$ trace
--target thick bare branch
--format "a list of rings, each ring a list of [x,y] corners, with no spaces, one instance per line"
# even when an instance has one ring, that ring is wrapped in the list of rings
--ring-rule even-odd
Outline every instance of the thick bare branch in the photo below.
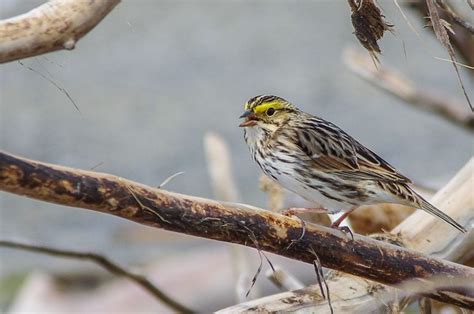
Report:
[[[221,202],[184,195],[156,189],[111,175],[58,166],[25,159],[2,152],[0,156],[0,190],[58,204],[88,209],[110,214],[150,226],[201,237],[240,244],[254,247],[258,245],[260,249],[312,264],[314,257],[316,251],[323,266],[341,271],[389,285],[394,285],[416,278],[430,284],[431,277],[441,275],[474,279],[474,269],[423,255],[417,252],[356,235],[353,240],[337,230],[315,225],[307,224],[303,235],[303,224],[298,220],[247,205]],[[446,287],[442,290],[427,292],[428,296],[441,301],[474,309],[474,290],[460,290],[455,287]]]
[[[0,63],[8,62],[63,49],[72,50],[75,46],[76,42],[91,30],[118,4],[120,0],[102,0],[98,1],[78,0],[51,0],[46,3],[34,9],[27,13],[15,17],[0,21]]]
[[[376,68],[371,62],[371,60],[361,53],[359,53],[354,49],[345,49],[343,57],[345,64],[355,73],[377,87],[403,100],[408,104],[420,109],[432,112],[437,114],[449,121],[470,131],[474,131],[474,114],[465,109],[464,105],[452,99],[447,98],[440,95],[436,92],[428,90],[423,90],[415,86],[415,84],[401,74],[385,66]]]
[[[152,295],[159,301],[164,303],[174,310],[180,313],[194,313],[194,312],[173,299],[157,287],[144,276],[131,272],[120,266],[104,256],[96,253],[88,252],[83,252],[60,249],[44,246],[21,243],[16,241],[0,240],[0,247],[18,249],[52,256],[76,259],[83,260],[87,260],[95,263],[111,273],[115,275],[126,277],[140,286]]]

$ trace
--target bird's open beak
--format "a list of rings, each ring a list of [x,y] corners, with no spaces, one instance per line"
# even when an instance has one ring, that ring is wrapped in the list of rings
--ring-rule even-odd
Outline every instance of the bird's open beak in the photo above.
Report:
[[[239,118],[245,118],[245,121],[240,124],[239,127],[248,127],[255,126],[257,123],[258,119],[256,115],[254,114],[252,110],[248,110],[244,112]]]

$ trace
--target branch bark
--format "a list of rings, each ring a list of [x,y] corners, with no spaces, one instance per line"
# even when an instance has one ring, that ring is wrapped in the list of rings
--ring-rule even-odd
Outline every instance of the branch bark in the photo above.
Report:
[[[70,50],[74,48],[77,41],[90,31],[118,4],[120,0],[103,0],[97,1],[75,0],[51,0],[46,3],[24,14],[11,18],[0,21],[0,63],[8,62],[42,54],[62,49]]]
[[[179,194],[157,189],[111,175],[59,166],[26,159],[0,152],[0,190],[58,204],[88,209],[110,214],[153,227],[211,239],[245,245],[309,263],[314,261],[316,251],[323,266],[389,285],[397,285],[403,282],[415,279],[422,280],[428,284],[436,277],[442,275],[453,278],[462,277],[474,281],[474,269],[439,259],[425,256],[413,250],[409,250],[361,236],[355,235],[354,240],[339,231],[321,226],[307,224],[304,231],[301,221],[247,205],[221,202]],[[474,290],[445,287],[425,293],[426,295],[440,301],[474,309]],[[253,237],[258,241],[250,241]]]

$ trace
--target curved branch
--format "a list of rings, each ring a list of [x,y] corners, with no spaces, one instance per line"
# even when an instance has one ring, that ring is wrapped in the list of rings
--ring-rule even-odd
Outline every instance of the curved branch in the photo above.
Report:
[[[160,301],[167,305],[174,310],[180,313],[194,313],[194,312],[173,299],[157,287],[145,277],[131,272],[120,266],[102,255],[89,252],[83,252],[68,250],[58,249],[44,246],[34,245],[5,240],[0,240],[0,247],[16,249],[45,254],[53,256],[92,261],[106,270],[115,275],[126,277],[140,286]]]
[[[120,0],[104,0],[96,1],[74,0],[50,0],[50,1],[24,14],[11,18],[0,21],[0,63],[4,63],[62,49],[70,50],[74,48],[76,42],[91,30],[118,4]]]
[[[443,275],[454,277],[460,276],[474,280],[474,269],[453,263],[426,256],[417,252],[356,235],[353,240],[337,230],[307,223],[304,234],[301,221],[247,205],[221,202],[179,194],[157,189],[111,175],[58,166],[24,159],[0,151],[0,190],[58,204],[83,208],[110,214],[153,227],[221,241],[236,243],[260,249],[312,264],[316,251],[323,266],[338,270],[388,285],[396,285],[404,281],[416,279],[430,283],[433,277]],[[474,290],[446,287],[425,293],[426,295],[440,301],[474,309]]]

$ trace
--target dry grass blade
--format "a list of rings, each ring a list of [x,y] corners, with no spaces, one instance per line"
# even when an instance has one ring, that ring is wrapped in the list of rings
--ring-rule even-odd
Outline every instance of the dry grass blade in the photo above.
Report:
[[[348,0],[352,12],[351,17],[355,35],[364,48],[368,51],[375,63],[379,61],[377,55],[381,53],[381,50],[377,42],[377,41],[381,39],[386,31],[392,31],[393,26],[385,22],[380,10],[373,0]]]
[[[317,279],[323,299],[327,299],[328,304],[330,311],[331,314],[335,313],[334,312],[331,301],[329,287],[326,281],[323,271],[321,262],[318,255],[317,254],[313,248],[311,246],[310,251],[310,253],[314,255],[313,265],[316,273]],[[323,287],[323,283],[326,291],[326,293],[325,294]]]
[[[474,70],[474,66],[469,66],[469,65],[458,62],[453,62],[452,60],[444,58],[438,57],[433,57],[438,60],[447,62],[451,63],[455,63],[457,65],[461,67],[463,67],[467,69]]]
[[[426,0],[427,5],[430,16],[432,26],[435,34],[438,39],[447,50],[452,62],[465,97],[472,112],[474,112],[474,108],[471,103],[470,99],[467,93],[458,68],[456,56],[453,48],[450,42],[448,34],[445,25],[440,17],[437,7],[434,0]]]
[[[256,272],[255,273],[251,281],[251,284],[245,295],[245,297],[248,297],[254,286],[256,282],[259,275],[260,274],[263,267],[263,258],[260,251],[258,251],[259,253],[260,262]]]
[[[261,250],[256,237],[253,231],[248,228],[247,226],[243,225],[241,226],[249,232],[249,236],[255,247],[256,248],[260,258],[260,263],[258,268],[253,278],[252,277],[251,285],[249,289],[246,294],[246,297],[248,297],[251,291],[255,284],[259,274],[260,274],[263,267],[263,258],[265,258],[273,272],[276,272],[275,268],[269,259],[263,251]]]
[[[174,310],[181,313],[195,313],[185,306],[174,300],[158,288],[145,277],[131,272],[111,261],[107,258],[99,254],[87,252],[83,252],[68,250],[58,249],[44,246],[34,245],[5,240],[0,240],[0,247],[16,249],[45,254],[52,256],[69,258],[92,261],[106,270],[115,275],[126,277],[140,286],[160,301],[167,305]]]

